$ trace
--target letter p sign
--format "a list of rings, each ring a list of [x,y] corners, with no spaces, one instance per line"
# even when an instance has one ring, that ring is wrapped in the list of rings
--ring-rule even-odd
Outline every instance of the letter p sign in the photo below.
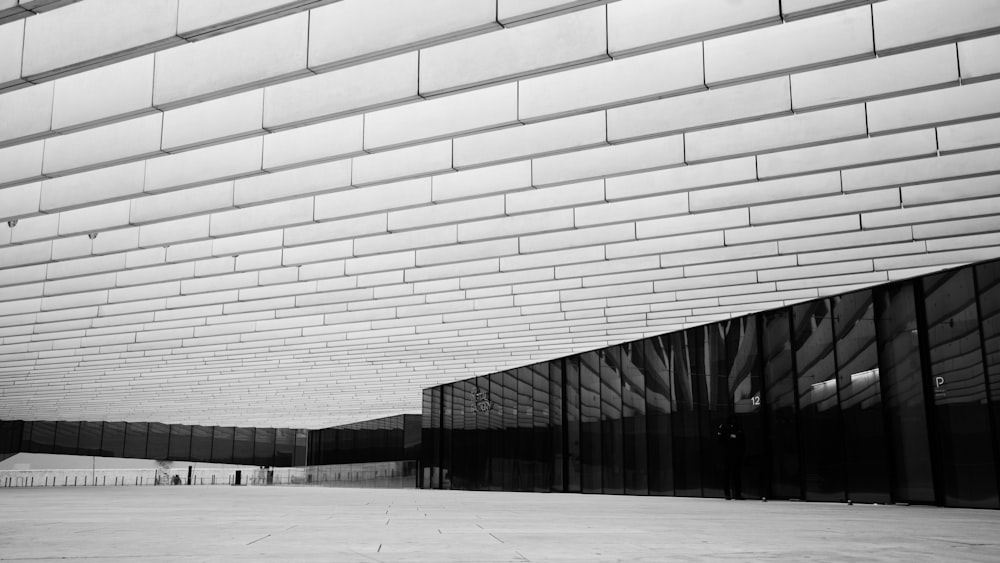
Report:
[[[939,388],[941,386],[945,383],[945,378],[941,376],[937,376],[936,378],[935,376],[935,388]]]

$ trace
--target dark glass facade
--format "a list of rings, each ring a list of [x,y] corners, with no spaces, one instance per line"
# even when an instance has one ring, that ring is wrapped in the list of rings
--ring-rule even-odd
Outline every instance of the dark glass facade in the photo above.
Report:
[[[992,261],[657,336],[424,390],[422,488],[722,497],[738,472],[742,496],[825,501],[900,502],[1000,509],[1000,261]]]
[[[137,422],[57,421],[0,421],[0,455],[21,452],[203,462],[268,466],[298,466],[306,464],[306,451],[309,431],[293,429],[216,427],[206,426]],[[419,419],[410,425],[419,432]],[[411,452],[411,459],[417,459],[417,454]]]
[[[308,448],[307,465],[351,464],[364,462],[420,460],[422,426],[421,415],[398,415],[317,430],[308,431]],[[262,430],[273,434],[273,429],[256,429],[259,434]]]

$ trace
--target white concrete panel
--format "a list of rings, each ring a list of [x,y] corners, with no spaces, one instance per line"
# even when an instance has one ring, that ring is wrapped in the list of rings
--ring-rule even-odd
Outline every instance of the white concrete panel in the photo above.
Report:
[[[839,194],[841,190],[840,174],[836,172],[824,173],[773,180],[740,184],[723,187],[693,191],[689,194],[691,210],[697,212],[798,199],[813,198],[819,196]]]
[[[307,123],[328,118],[418,99],[417,82],[418,52],[412,52],[270,86],[265,88],[264,107],[264,126],[269,129]]]
[[[326,7],[313,10],[310,26],[309,68],[318,69],[347,65],[397,52],[407,51],[444,40],[451,39],[497,27],[495,0],[431,0],[416,4],[391,0],[346,0]]]
[[[0,149],[0,186],[41,178],[43,149],[44,141],[41,140],[12,146]]]
[[[539,252],[570,248],[635,240],[636,236],[635,223],[620,223],[611,225],[570,230],[558,232],[525,236],[520,238],[520,251],[527,253]]]
[[[779,149],[861,137],[866,135],[866,120],[864,104],[854,105],[735,125],[722,128],[686,133],[684,146],[686,162],[693,162],[748,154],[774,151]]]
[[[504,197],[499,195],[474,199],[437,204],[396,211],[390,211],[388,215],[388,229],[392,231],[477,220],[497,217],[505,215],[505,204]]]
[[[814,67],[820,65],[828,65],[873,56],[871,11],[867,6],[847,10],[739,34],[705,41],[705,81],[709,86]]]
[[[593,180],[585,182],[569,184],[556,187],[524,191],[506,196],[506,212],[510,215],[557,208],[596,203],[603,203],[605,199],[604,180]]]
[[[575,223],[577,227],[627,221],[645,218],[687,214],[689,210],[687,194],[679,193],[633,199],[598,205],[580,207],[575,209]]]
[[[766,154],[757,157],[759,178],[777,177],[807,172],[859,166],[872,163],[897,161],[932,155],[937,152],[937,141],[933,128],[925,130],[868,138]]]
[[[534,159],[532,165],[533,185],[538,186],[547,185],[679,165],[684,162],[685,154],[684,139],[679,135],[667,137],[650,139]]]
[[[216,0],[206,2],[202,0],[179,0],[177,19],[177,34],[183,37],[203,36],[218,31],[251,24],[306,7],[316,0]]]
[[[519,84],[511,83],[402,106],[368,113],[364,119],[364,140],[365,150],[379,150],[423,140],[432,140],[487,129],[501,127],[518,123]]]
[[[797,110],[807,108],[848,103],[925,89],[948,84],[958,84],[958,63],[953,46],[947,45],[893,56],[889,56],[791,75],[791,87],[793,107]]]
[[[353,160],[352,183],[357,186],[432,174],[452,169],[452,140],[444,140],[410,147],[356,157]]]
[[[347,159],[333,162],[294,168],[278,172],[237,179],[235,183],[235,205],[242,206],[337,190],[351,186],[351,160]]]
[[[897,163],[884,164],[848,170],[842,173],[843,188],[845,192],[850,191],[869,189],[894,185],[917,183],[952,178],[1000,172],[1000,150],[991,149]]]
[[[610,4],[608,8],[609,52],[616,56],[637,51],[650,50],[669,45],[696,41],[717,35],[723,35],[765,25],[780,23],[779,2],[772,0],[763,0],[752,2],[732,2],[725,0],[680,0],[666,3],[658,0],[628,0]]]
[[[531,20],[549,16],[555,13],[588,8],[596,4],[605,4],[610,0],[497,0],[497,21],[506,26],[521,24]]]
[[[635,227],[636,238],[644,238],[661,237],[705,231],[750,226],[750,216],[747,208],[736,208],[719,211],[681,215],[636,222]]]
[[[73,210],[61,212],[59,223],[59,235],[64,236],[81,233],[94,233],[111,228],[124,226],[129,224],[129,216],[130,202],[125,201],[111,203]]]
[[[990,119],[941,127],[937,127],[937,132],[939,148],[942,153],[993,146],[1000,144],[1000,118]]]
[[[21,72],[22,52],[24,41],[24,19],[0,25],[0,52],[7,53],[6,57],[0,58],[0,88],[21,83]]]
[[[124,198],[141,194],[143,190],[145,167],[145,162],[136,162],[106,167],[42,181],[41,204],[42,211],[49,212],[75,207],[82,205]]]
[[[192,150],[147,160],[146,165],[144,191],[151,193],[205,183],[252,174],[261,171],[262,145],[262,137],[246,139]]]
[[[990,81],[871,102],[867,104],[870,133],[876,134],[961,121],[982,117],[991,117],[1000,114],[1000,81]]]
[[[756,178],[756,161],[754,157],[746,157],[672,168],[609,178],[605,180],[606,188],[606,197],[608,201],[671,192],[685,191],[697,188],[717,186],[749,181]]]
[[[358,115],[337,120],[314,124],[271,134],[264,137],[263,160],[263,169],[270,170],[316,162],[343,158],[363,154],[363,144],[365,117]]]
[[[140,224],[183,217],[233,207],[233,182],[230,181],[132,199],[131,204],[130,222],[134,224]]]
[[[217,142],[263,132],[263,88],[168,111],[163,114],[162,148],[166,153],[212,141]]]
[[[726,245],[769,241],[823,234],[829,234],[856,230],[860,229],[860,217],[856,214],[846,216],[827,218],[804,220],[789,224],[778,224],[725,230],[725,241]]]
[[[619,141],[740,122],[791,113],[791,93],[787,76],[755,82],[659,100],[607,110],[608,140]]]
[[[1000,73],[1000,34],[958,43],[959,64],[963,80],[973,80],[993,77]]]
[[[857,213],[886,209],[900,208],[900,194],[898,189],[893,188],[848,194],[840,194],[828,197],[815,198],[807,201],[795,201],[750,207],[750,219],[752,224],[759,225],[770,223],[796,221],[805,219]]]
[[[93,0],[88,2],[80,2],[25,20],[23,73],[25,77],[43,77],[87,65],[99,60],[122,58],[131,54],[145,52],[181,41],[176,35],[177,0],[148,0],[140,3],[127,0]],[[74,48],[65,48],[69,44]]]
[[[92,241],[88,235],[78,235],[66,237],[56,239],[52,241],[52,255],[50,259],[60,261],[75,258],[85,257],[92,253]]]
[[[604,113],[591,113],[582,115],[462,137],[454,140],[454,159],[456,168],[521,159],[530,156],[557,152],[594,146],[606,143],[605,118]]]
[[[502,193],[507,193],[531,188],[531,161],[525,160],[506,164],[465,170],[432,177],[433,199],[436,202]]]
[[[1000,5],[991,0],[967,0],[944,3],[931,0],[913,0],[906,2],[881,2],[873,5],[874,31],[875,45],[879,53],[915,48],[930,43],[938,43],[957,37],[962,37],[987,32],[992,29],[1000,28]]]
[[[154,105],[164,107],[189,101],[223,95],[231,91],[256,87],[306,73],[306,62],[308,13],[301,13],[157,53],[155,67]]]
[[[364,255],[398,251],[408,249],[455,244],[457,240],[457,227],[453,224],[407,232],[395,232],[388,234],[359,238],[354,240],[354,253],[359,256]]]
[[[54,84],[50,82],[24,88],[6,93],[0,95],[0,144],[16,139],[25,140],[43,135],[50,130],[52,111],[53,89]]]
[[[514,255],[519,253],[518,239],[514,238],[508,238],[488,241],[440,247],[436,248],[418,250],[416,254],[416,265],[422,267],[443,264],[483,260],[483,259]]]
[[[313,218],[313,198],[301,198],[286,201],[215,213],[211,214],[210,236],[215,237],[237,234],[312,222]]]
[[[40,181],[34,183],[26,184],[0,190],[0,221],[6,221],[28,215],[38,214],[39,210],[42,185]]]
[[[140,226],[139,242],[140,246],[145,247],[168,245],[208,237],[209,229],[209,216],[204,215]]]
[[[695,44],[588,66],[520,81],[518,85],[518,113],[521,121],[554,117],[649,99],[704,89],[701,45]]]
[[[54,83],[54,96],[52,114],[52,128],[58,130],[83,126],[116,117],[124,117],[152,110],[154,55],[150,54],[57,79]]]
[[[317,242],[358,237],[366,235],[387,233],[387,214],[383,213],[359,216],[350,218],[338,218],[334,221],[288,228],[284,230],[284,246],[294,246]]]
[[[420,64],[420,94],[426,96],[514,78],[555,68],[599,60],[607,57],[606,46],[607,38],[604,6],[559,16],[527,25],[502,30],[423,49]]]
[[[385,211],[387,202],[392,202],[392,208],[402,208],[431,203],[431,179],[425,178],[368,187],[364,187],[317,196],[315,200],[315,219],[319,221]]]
[[[156,113],[125,121],[46,139],[43,162],[43,173],[47,175],[61,174],[131,160],[137,160],[160,152],[162,113]]]

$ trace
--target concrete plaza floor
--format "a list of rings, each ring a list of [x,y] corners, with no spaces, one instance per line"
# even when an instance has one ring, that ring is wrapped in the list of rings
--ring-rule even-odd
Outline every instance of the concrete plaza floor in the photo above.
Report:
[[[157,487],[0,489],[0,561],[432,561],[804,561],[1000,561],[1000,511],[787,502],[729,501],[706,499],[559,494],[281,487]]]

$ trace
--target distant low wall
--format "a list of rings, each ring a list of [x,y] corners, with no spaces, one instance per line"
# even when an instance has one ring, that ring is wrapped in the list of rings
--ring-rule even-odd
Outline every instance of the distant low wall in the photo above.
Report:
[[[196,468],[192,470],[192,485],[235,485],[239,471],[239,485],[310,485],[367,488],[416,488],[417,460],[261,469],[253,466],[218,468]],[[153,486],[177,483],[187,485],[188,466],[177,466],[166,469],[95,469],[7,470],[0,471],[0,488],[98,486]]]

